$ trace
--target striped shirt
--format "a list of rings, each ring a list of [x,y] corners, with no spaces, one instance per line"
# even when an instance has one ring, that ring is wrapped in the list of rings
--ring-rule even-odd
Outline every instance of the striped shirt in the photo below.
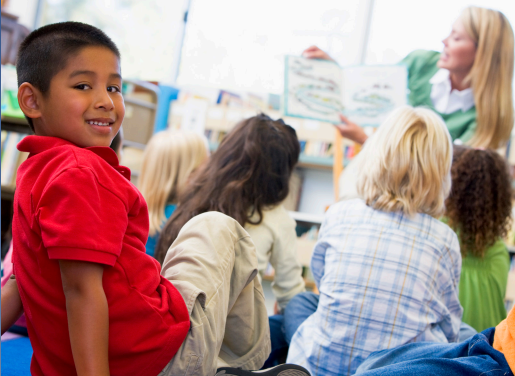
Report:
[[[460,248],[456,234],[445,224],[425,214],[418,214],[410,218],[400,213],[387,213],[370,208],[360,199],[337,202],[329,209],[324,219],[311,261],[311,269],[320,293],[318,309],[298,329],[292,339],[288,355],[288,362],[304,366],[314,375],[352,375],[371,352],[392,348],[411,342],[423,341],[440,342],[454,342],[458,339],[462,310],[458,296],[458,289],[461,266]]]

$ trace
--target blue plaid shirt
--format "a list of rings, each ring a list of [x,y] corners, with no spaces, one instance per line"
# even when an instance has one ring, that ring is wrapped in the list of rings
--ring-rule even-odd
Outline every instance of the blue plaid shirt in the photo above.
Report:
[[[328,211],[324,219],[311,261],[311,269],[320,293],[318,309],[298,329],[292,339],[288,355],[288,362],[304,366],[314,375],[352,375],[371,352],[392,348],[411,342],[423,341],[440,342],[455,342],[458,338],[462,313],[458,295],[458,289],[461,267],[461,257],[457,235],[446,225],[426,214],[418,214],[411,218],[399,213],[387,213],[370,208],[360,199],[335,203]]]

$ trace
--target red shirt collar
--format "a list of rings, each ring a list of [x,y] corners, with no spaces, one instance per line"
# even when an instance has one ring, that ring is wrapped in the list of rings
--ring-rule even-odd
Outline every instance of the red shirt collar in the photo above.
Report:
[[[49,150],[56,147],[67,145],[78,146],[66,140],[60,138],[54,137],[30,135],[23,138],[17,145],[18,150],[24,152],[28,152],[33,155]],[[117,155],[110,147],[93,146],[95,147],[89,147],[83,148],[93,152],[103,159],[119,172],[130,181],[130,169],[124,166],[119,165],[119,161]]]

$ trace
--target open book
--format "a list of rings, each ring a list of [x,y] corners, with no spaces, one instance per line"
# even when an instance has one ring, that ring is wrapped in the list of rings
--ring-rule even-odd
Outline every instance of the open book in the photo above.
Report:
[[[340,123],[338,112],[342,113],[361,126],[378,127],[393,109],[407,103],[407,69],[404,65],[364,66],[351,66],[342,68],[332,61],[308,59],[296,56],[285,56],[285,76],[283,106],[285,116],[291,116],[311,119],[335,123]]]

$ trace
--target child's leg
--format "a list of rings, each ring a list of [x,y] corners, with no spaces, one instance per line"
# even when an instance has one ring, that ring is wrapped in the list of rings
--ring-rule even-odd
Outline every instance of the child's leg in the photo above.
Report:
[[[490,328],[460,343],[435,343],[423,342],[411,343],[392,349],[384,350],[372,353],[361,365],[356,371],[356,375],[373,376],[436,375],[471,376],[490,375],[513,375],[503,354],[492,347],[494,332],[494,328]]]
[[[476,331],[476,330],[469,325],[463,322],[462,322],[460,326],[460,329],[458,342],[462,342],[470,338],[479,332]]]
[[[288,344],[285,339],[284,326],[284,316],[279,314],[278,315],[270,316],[269,319],[270,334],[271,340],[271,353],[269,357],[264,364],[263,368],[269,368],[280,364],[285,363],[288,350]]]
[[[285,339],[288,344],[289,345],[294,334],[303,322],[317,310],[319,299],[319,295],[312,292],[304,292],[298,294],[291,299],[284,311],[284,321]]]
[[[161,274],[173,283],[183,297],[189,310],[191,321],[191,329],[185,341],[162,375],[214,375],[217,368],[227,366],[248,369],[260,369],[270,352],[270,344],[268,320],[262,288],[257,277],[257,259],[253,243],[244,229],[232,218],[217,212],[210,212],[196,216],[184,226],[165,258]]]

